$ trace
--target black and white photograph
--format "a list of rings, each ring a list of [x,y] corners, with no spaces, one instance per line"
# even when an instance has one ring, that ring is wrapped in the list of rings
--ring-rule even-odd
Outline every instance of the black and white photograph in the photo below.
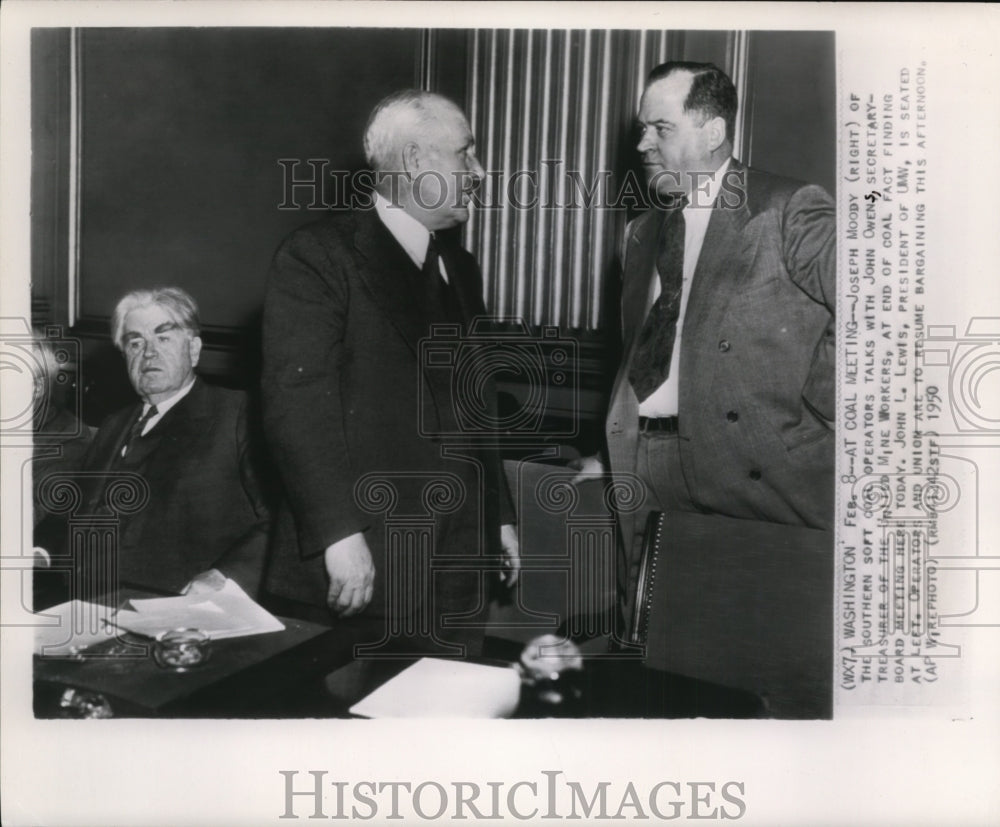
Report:
[[[996,15],[968,5],[949,25],[933,3],[880,51],[892,9],[878,4],[855,26],[810,6],[686,14],[668,4],[425,3],[73,4],[14,2],[5,10],[2,319],[4,822],[14,824],[225,824],[325,818],[374,821],[706,820],[803,823],[991,823],[1000,810],[994,789],[1000,581],[995,501],[1000,424],[1000,299],[989,261],[1000,252],[980,191],[963,201],[959,183],[997,175]],[[961,33],[967,49],[916,45],[938,25]],[[918,743],[942,752],[933,804]],[[64,797],[45,794],[44,765],[55,760]]]

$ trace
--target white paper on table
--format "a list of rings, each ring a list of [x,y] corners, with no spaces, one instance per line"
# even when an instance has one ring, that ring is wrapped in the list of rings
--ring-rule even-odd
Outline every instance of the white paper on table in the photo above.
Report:
[[[219,591],[193,593],[167,598],[136,599],[129,601],[133,610],[119,610],[111,620],[119,628],[154,638],[162,632],[179,628],[196,628],[208,634],[212,640],[280,631],[284,629],[284,624],[252,600],[235,581],[228,579]]]
[[[48,608],[36,615],[40,619],[35,628],[34,652],[39,655],[52,656],[63,656],[73,654],[72,648],[80,649],[109,641],[122,633],[108,622],[114,610],[110,607],[77,599]],[[59,623],[50,625],[47,620],[43,623],[43,619],[53,615],[59,619]]]
[[[517,707],[520,693],[520,677],[513,667],[500,667],[453,660],[422,658],[391,679],[350,708],[351,714],[370,718],[508,718]]]

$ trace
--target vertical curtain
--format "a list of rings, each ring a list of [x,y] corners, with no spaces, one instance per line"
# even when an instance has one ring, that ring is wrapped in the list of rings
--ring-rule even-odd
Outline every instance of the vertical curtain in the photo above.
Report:
[[[663,31],[553,30],[481,30],[470,33],[466,107],[478,144],[479,157],[488,175],[479,195],[481,205],[465,230],[465,244],[476,252],[484,273],[487,306],[497,315],[519,317],[531,325],[556,325],[567,330],[598,331],[617,310],[604,300],[607,279],[616,272],[619,246],[630,207],[635,209],[635,199],[620,201],[636,158],[633,122],[645,76],[652,67],[668,59],[705,59],[685,52],[684,33]],[[746,33],[719,33],[720,58],[740,89],[746,84]],[[737,153],[743,143],[737,135]]]

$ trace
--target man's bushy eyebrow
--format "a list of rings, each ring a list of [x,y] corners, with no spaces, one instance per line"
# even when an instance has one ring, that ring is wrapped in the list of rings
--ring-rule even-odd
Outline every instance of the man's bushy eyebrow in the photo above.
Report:
[[[154,333],[161,333],[181,328],[179,324],[172,321],[168,321],[159,325],[154,329]],[[141,338],[141,334],[137,331],[128,331],[123,334],[123,340]]]

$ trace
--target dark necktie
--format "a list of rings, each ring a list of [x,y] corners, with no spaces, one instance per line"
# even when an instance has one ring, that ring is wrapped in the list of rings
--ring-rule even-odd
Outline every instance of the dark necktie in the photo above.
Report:
[[[434,234],[430,233],[428,239],[428,244],[422,270],[425,279],[430,280],[440,277],[439,259],[440,255]]]
[[[656,265],[661,291],[651,308],[640,332],[629,372],[629,380],[640,402],[648,398],[668,377],[680,310],[683,284],[683,259],[685,235],[685,221],[682,210],[688,201],[685,197],[680,199],[679,206],[669,211],[662,226],[658,246]]]
[[[127,456],[129,452],[133,447],[135,443],[141,436],[144,428],[151,418],[157,415],[158,411],[156,405],[152,405],[130,428],[129,434],[121,455],[123,457]]]
[[[458,307],[449,283],[445,282],[440,270],[441,248],[437,239],[431,234],[428,241],[428,245],[422,269],[422,283],[423,293],[432,316],[437,321],[461,321],[461,313]]]

